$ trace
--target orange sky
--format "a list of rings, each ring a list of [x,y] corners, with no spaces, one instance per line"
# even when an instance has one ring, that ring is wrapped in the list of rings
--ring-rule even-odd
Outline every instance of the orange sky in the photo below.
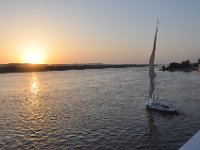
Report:
[[[46,1],[32,0],[27,1],[11,0],[1,0],[0,11],[0,64],[5,63],[26,62],[56,64],[63,63],[147,63],[152,49],[155,30],[156,19],[159,13],[160,22],[158,34],[158,39],[156,55],[156,63],[166,63],[188,59],[195,62],[200,55],[200,46],[199,42],[200,36],[200,29],[199,31],[200,22],[198,14],[200,15],[199,2],[195,1],[185,1],[180,4],[178,1],[171,0],[167,1],[151,0],[153,1],[126,1],[126,3],[117,0],[105,1],[98,1],[88,0],[87,2],[79,1],[67,1],[59,0],[55,1],[51,0]]]

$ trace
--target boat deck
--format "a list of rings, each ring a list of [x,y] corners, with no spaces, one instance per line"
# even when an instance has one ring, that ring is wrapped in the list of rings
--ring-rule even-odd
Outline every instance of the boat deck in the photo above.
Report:
[[[200,150],[200,129],[196,134],[183,145],[179,150]]]

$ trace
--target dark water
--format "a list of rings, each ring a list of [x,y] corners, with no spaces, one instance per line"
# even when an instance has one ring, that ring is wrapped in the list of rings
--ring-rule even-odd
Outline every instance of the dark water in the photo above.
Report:
[[[161,98],[166,98],[176,103],[183,115],[172,115],[149,111],[145,109],[144,99],[148,93],[149,84],[148,75],[148,68],[126,68],[122,69],[114,69],[92,70],[55,72],[25,73],[0,74],[0,149],[71,149],[100,150],[132,150],[136,149],[143,150],[173,150],[177,149],[191,137],[196,132],[200,129],[200,72],[195,72],[186,73],[182,72],[157,72],[156,84],[157,90]]]

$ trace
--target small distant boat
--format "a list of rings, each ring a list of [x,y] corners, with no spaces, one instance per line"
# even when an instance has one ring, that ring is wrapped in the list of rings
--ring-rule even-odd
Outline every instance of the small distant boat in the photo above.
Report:
[[[147,98],[145,101],[145,103],[148,109],[156,110],[160,111],[171,112],[177,113],[177,109],[171,102],[166,100],[166,99],[153,98],[151,99],[152,98]]]
[[[145,104],[148,109],[157,110],[167,112],[177,112],[177,110],[175,106],[170,102],[164,99],[156,98],[154,97],[155,85],[154,81],[156,76],[156,74],[154,70],[154,66],[155,54],[157,38],[158,29],[159,19],[157,22],[155,36],[154,41],[153,50],[150,57],[149,64],[149,71],[150,83],[149,94],[148,98],[145,99]]]

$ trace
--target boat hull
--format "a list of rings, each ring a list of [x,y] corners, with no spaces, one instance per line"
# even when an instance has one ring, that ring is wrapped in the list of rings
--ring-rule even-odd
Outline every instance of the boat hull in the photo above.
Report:
[[[168,112],[177,113],[177,109],[171,104],[167,103],[165,103],[162,101],[159,102],[159,100],[157,101],[151,100],[153,99],[146,99],[145,102],[147,108],[153,110],[165,112]]]

